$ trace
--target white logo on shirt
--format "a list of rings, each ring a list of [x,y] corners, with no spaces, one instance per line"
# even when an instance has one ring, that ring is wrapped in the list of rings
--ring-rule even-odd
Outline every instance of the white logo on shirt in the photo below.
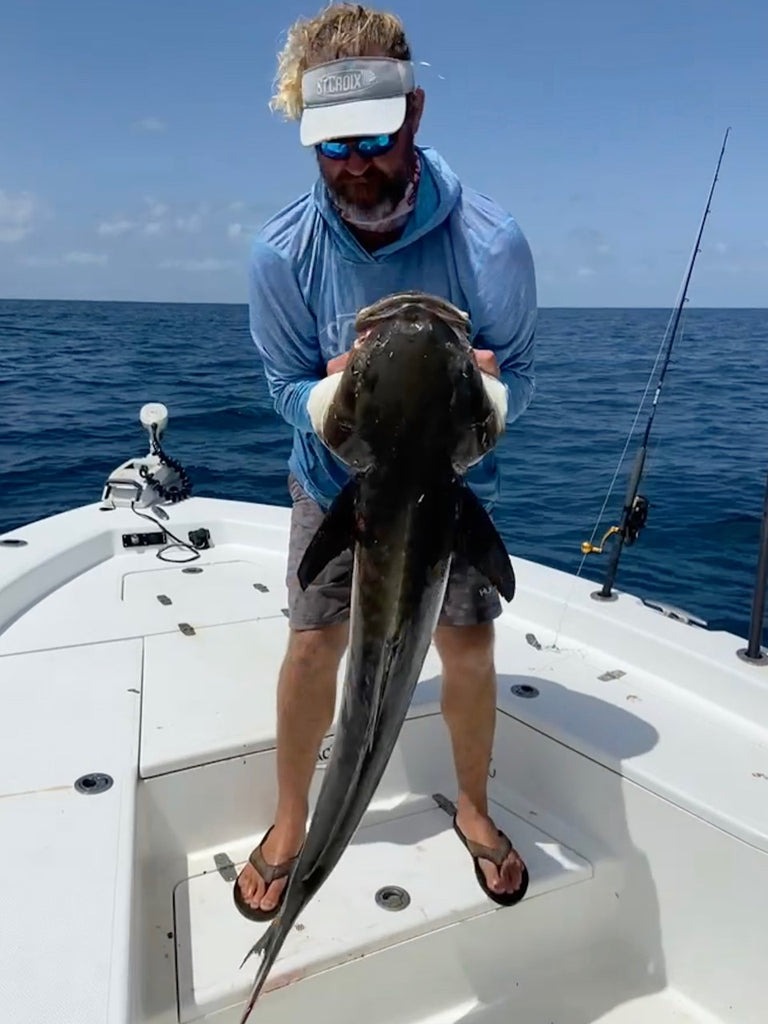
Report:
[[[327,342],[327,351],[330,356],[339,355],[351,349],[355,335],[355,326],[356,314],[354,313],[338,314],[336,318],[327,324],[324,332]]]

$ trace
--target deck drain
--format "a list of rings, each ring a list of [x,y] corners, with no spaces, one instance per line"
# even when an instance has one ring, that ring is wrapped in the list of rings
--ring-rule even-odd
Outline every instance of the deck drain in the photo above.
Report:
[[[90,795],[98,794],[104,792],[112,787],[113,781],[112,777],[107,774],[101,773],[89,773],[78,778],[74,784],[74,788],[79,792],[83,794]]]
[[[20,547],[27,546],[28,542],[21,538],[9,538],[0,540],[0,545],[7,547]]]
[[[203,568],[199,567],[190,567],[182,569],[182,572],[186,574],[199,574],[203,572]]]
[[[536,687],[529,684],[516,684],[511,687],[511,692],[516,696],[529,699],[537,697],[539,695],[539,691]]]
[[[389,885],[383,887],[376,892],[375,899],[377,905],[386,910],[393,911],[399,911],[405,909],[410,903],[410,897],[407,891],[398,886]]]

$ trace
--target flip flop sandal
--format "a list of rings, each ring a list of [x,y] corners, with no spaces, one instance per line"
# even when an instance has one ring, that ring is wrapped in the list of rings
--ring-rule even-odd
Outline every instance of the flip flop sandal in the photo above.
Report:
[[[251,853],[248,859],[250,864],[259,874],[268,887],[275,880],[288,876],[298,858],[298,854],[292,858],[281,863],[274,865],[267,863],[262,856],[261,849],[272,830],[272,825],[259,844]],[[245,901],[239,883],[240,874],[233,886],[233,896],[235,905],[240,913],[245,917],[253,921],[261,922],[270,920],[277,915],[287,888],[287,884],[283,889],[277,905],[272,910],[263,910],[259,908],[253,908]]]
[[[488,897],[501,906],[511,906],[523,899],[529,884],[529,874],[524,864],[521,882],[517,890],[512,893],[495,893],[489,888],[484,875],[479,865],[479,859],[485,859],[491,861],[500,870],[505,860],[513,848],[507,836],[497,829],[500,842],[497,847],[489,847],[469,840],[460,829],[454,815],[453,826],[455,831],[469,852],[472,857],[478,882],[480,886]]]

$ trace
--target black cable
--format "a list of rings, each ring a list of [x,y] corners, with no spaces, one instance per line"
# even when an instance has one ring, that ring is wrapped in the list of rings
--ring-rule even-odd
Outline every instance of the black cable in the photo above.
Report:
[[[186,471],[179,461],[167,455],[162,448],[157,433],[157,425],[152,423],[150,432],[151,446],[151,453],[157,456],[162,464],[176,472],[180,479],[180,485],[172,485],[168,487],[159,482],[147,467],[143,465],[138,469],[143,480],[153,488],[162,500],[174,504],[191,496],[191,481]]]
[[[165,562],[172,564],[185,564],[191,562],[200,558],[200,552],[191,544],[180,539],[174,534],[156,518],[146,513],[139,511],[135,506],[135,502],[131,502],[131,508],[136,515],[153,523],[160,528],[162,532],[173,538],[176,544],[168,544],[156,553],[156,557]],[[175,547],[185,548],[192,552],[192,557],[181,559],[170,559],[163,556],[163,553]]]

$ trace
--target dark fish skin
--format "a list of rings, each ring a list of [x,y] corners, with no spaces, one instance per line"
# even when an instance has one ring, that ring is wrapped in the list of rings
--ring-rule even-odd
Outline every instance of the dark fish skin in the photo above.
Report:
[[[458,310],[439,299],[419,293],[399,293],[361,311],[357,323],[359,342],[347,365],[324,424],[325,443],[351,467],[354,477],[333,504],[299,567],[300,583],[305,587],[327,562],[346,547],[354,546],[349,649],[341,709],[332,751],[305,842],[288,884],[280,911],[250,953],[262,953],[262,960],[241,1020],[244,1024],[294,922],[334,868],[353,837],[386,768],[408,710],[438,620],[453,555],[460,550],[493,581],[508,601],[514,594],[514,577],[506,549],[485,512],[459,476],[496,443],[499,429],[468,342],[469,325]]]

